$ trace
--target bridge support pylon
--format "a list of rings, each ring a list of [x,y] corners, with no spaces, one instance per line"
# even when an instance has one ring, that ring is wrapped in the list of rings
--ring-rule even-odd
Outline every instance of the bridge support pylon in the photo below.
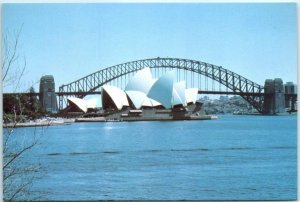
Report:
[[[265,91],[263,111],[263,114],[274,114],[281,113],[285,112],[285,96],[284,92],[283,83],[282,79],[278,78],[273,79],[269,79],[265,80],[265,85],[264,87]]]
[[[47,76],[42,76],[40,80],[40,86],[39,93],[40,93],[39,97],[40,103],[42,107],[46,112],[55,113],[58,111],[57,106],[57,101],[55,91],[55,86],[54,77],[51,75],[45,75]]]

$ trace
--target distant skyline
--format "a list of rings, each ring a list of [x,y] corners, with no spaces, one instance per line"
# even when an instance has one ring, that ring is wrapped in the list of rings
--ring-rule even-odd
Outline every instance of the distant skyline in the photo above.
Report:
[[[20,41],[21,45],[20,50],[21,54],[26,56],[27,64],[26,72],[23,78],[23,91],[34,84],[35,91],[39,91],[39,79],[44,75],[50,74],[54,75],[57,92],[60,85],[66,84],[104,68],[129,61],[158,57],[176,57],[197,60],[222,66],[249,79],[262,85],[266,79],[282,78],[284,82],[292,81],[297,84],[297,30],[296,3],[290,3],[194,3],[107,3],[87,4],[82,3],[78,4],[2,4],[2,35],[19,29],[23,25]],[[8,88],[4,92],[12,91]]]

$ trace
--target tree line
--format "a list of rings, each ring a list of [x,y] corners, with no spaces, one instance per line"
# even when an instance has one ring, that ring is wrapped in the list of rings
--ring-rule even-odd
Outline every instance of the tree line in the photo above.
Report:
[[[29,94],[22,94],[18,95],[14,94],[6,94],[3,98],[3,111],[5,115],[3,118],[4,118],[4,122],[12,122],[11,118],[17,116],[17,121],[24,121],[29,119],[32,120],[39,118],[46,115],[46,111],[43,108],[38,98],[38,96],[34,95],[36,93],[33,87],[31,87],[29,91]]]

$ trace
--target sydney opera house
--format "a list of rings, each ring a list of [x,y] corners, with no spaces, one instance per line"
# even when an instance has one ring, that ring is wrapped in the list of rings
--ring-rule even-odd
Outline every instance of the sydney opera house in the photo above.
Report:
[[[204,111],[201,103],[197,101],[198,89],[196,88],[191,88],[187,89],[185,81],[175,82],[175,71],[169,71],[157,79],[153,78],[150,68],[144,68],[136,73],[128,82],[124,90],[114,86],[108,85],[104,85],[101,90],[101,102],[98,98],[84,100],[79,98],[68,98],[68,102],[71,109],[83,112],[85,113],[93,111],[97,108],[101,108],[101,112],[98,115],[106,118],[106,120],[122,120],[126,121],[147,120],[163,120],[186,119],[208,119],[209,117],[204,115]]]

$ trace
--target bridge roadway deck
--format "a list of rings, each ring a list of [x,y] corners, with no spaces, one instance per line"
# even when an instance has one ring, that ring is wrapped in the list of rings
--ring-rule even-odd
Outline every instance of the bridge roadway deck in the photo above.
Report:
[[[258,93],[246,92],[242,92],[218,91],[210,91],[200,90],[199,89],[198,94],[210,94],[229,95],[243,95],[256,96],[260,96],[267,95],[264,93]],[[58,96],[78,95],[84,95],[82,96],[96,94],[101,94],[101,91],[95,91],[93,92],[56,92],[54,93]],[[38,96],[41,94],[39,93],[3,93],[4,96],[8,95],[19,96],[26,96],[24,95],[31,96]],[[285,96],[297,96],[297,94],[287,94],[286,92]]]

